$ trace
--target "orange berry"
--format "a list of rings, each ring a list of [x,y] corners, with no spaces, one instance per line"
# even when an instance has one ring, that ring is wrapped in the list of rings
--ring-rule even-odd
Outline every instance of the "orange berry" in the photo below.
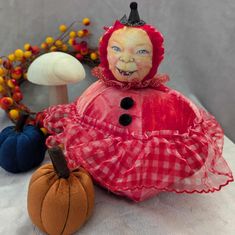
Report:
[[[7,84],[10,88],[14,88],[15,86],[15,84],[11,81],[13,80],[9,80],[8,79]]]
[[[3,97],[3,99],[2,97],[0,101],[1,105],[8,107],[7,108],[11,106],[12,104],[13,106],[13,102],[14,102],[12,98],[8,97]]]
[[[20,114],[19,110],[15,109],[13,109],[9,111],[9,115],[11,119],[16,120],[18,120],[20,116]]]
[[[48,43],[42,43],[41,46],[42,49],[46,49],[48,45],[46,44]]]
[[[16,66],[18,67],[15,67],[13,71],[11,73],[11,77],[15,79],[18,79],[22,77],[22,68],[20,66]]]
[[[24,54],[23,50],[19,49],[15,50],[15,53],[14,53],[17,59],[18,57],[19,59],[23,57],[24,55]]]
[[[11,75],[12,78],[17,79],[17,80],[21,78],[22,74],[21,74],[17,72],[13,73]]]
[[[52,46],[50,49],[51,53],[52,52],[57,50],[57,47],[56,46]]]
[[[64,43],[60,40],[56,40],[55,44],[57,47],[61,47],[63,44]]]
[[[3,94],[6,92],[6,91],[3,85],[0,85],[0,93]]]
[[[52,37],[47,37],[45,41],[46,41],[47,44],[52,44],[54,42],[54,38]]]
[[[42,134],[46,135],[48,134],[48,130],[45,128],[43,127],[39,129],[44,133]]]
[[[5,73],[4,69],[2,68],[0,68],[0,76],[4,75]]]
[[[71,38],[68,40],[68,44],[72,46],[74,44],[74,40],[75,39]]]
[[[84,36],[85,34],[83,30],[79,30],[77,33],[78,37],[80,37],[80,38]]]
[[[32,52],[30,51],[25,51],[24,54],[25,59],[26,58],[30,58],[32,56]]]
[[[69,34],[70,39],[71,38],[75,38],[76,36],[76,32],[75,31],[71,31]]]
[[[21,78],[22,76],[22,72],[18,70],[16,70],[12,72],[11,76],[12,78],[17,80]]]
[[[67,26],[63,24],[59,26],[59,30],[62,32],[65,32],[67,30]]]
[[[61,47],[62,51],[66,52],[68,50],[68,46],[65,44],[63,44],[62,49]]]
[[[0,85],[3,85],[5,82],[4,78],[0,76]]]
[[[93,60],[96,60],[98,57],[97,53],[93,52],[90,54],[90,58]]]
[[[28,73],[24,73],[23,76],[24,79],[28,79],[27,74]]]
[[[21,66],[16,66],[14,69],[14,71],[19,71],[21,74],[22,72],[23,71]]]
[[[16,71],[20,70],[18,71],[22,72],[22,67],[20,66],[16,66],[14,70],[18,70]]]
[[[82,21],[82,23],[86,26],[88,26],[90,23],[90,19],[88,18],[84,18]]]
[[[59,144],[58,146],[62,149],[64,150],[64,144]]]
[[[27,51],[30,50],[31,46],[29,43],[27,43],[24,45],[24,49]]]
[[[15,59],[15,54],[9,54],[8,57],[9,60],[13,62]]]

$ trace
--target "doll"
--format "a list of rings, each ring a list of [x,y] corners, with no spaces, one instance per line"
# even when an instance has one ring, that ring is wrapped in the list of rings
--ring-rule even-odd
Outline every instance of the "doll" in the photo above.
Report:
[[[165,82],[169,80],[168,76],[157,74],[157,69],[164,56],[163,36],[157,29],[140,19],[137,9],[137,3],[133,2],[130,6],[131,10],[129,18],[125,16],[112,26],[107,28],[100,42],[99,49],[101,62],[99,66],[93,69],[93,75],[99,79],[84,91],[82,95],[75,101],[66,105],[59,105],[50,107],[44,111],[44,125],[51,133],[47,140],[48,147],[60,144],[63,145],[68,164],[71,169],[76,168],[81,165],[87,170],[98,184],[118,195],[124,196],[136,201],[142,201],[153,196],[162,191],[168,191],[180,193],[206,193],[220,190],[222,186],[226,185],[233,180],[232,173],[222,155],[223,139],[223,131],[213,116],[204,110],[198,107],[180,93],[166,86]]]

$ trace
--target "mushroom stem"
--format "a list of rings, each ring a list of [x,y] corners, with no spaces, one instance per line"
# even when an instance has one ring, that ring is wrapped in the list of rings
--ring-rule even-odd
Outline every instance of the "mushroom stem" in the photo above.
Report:
[[[69,177],[70,173],[70,171],[68,167],[66,162],[65,157],[61,148],[59,147],[55,147],[48,149],[48,152],[52,162],[54,168],[59,178],[65,178],[65,179]]]
[[[68,103],[68,96],[67,85],[58,85],[56,86],[50,86],[49,89],[49,104],[51,105],[64,104]]]

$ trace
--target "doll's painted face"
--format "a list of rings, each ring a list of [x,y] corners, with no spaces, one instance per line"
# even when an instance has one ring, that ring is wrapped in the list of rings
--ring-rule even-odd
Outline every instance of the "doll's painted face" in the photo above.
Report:
[[[113,33],[108,42],[107,57],[110,69],[116,79],[123,82],[129,82],[133,80],[142,81],[149,72],[152,66],[152,60],[153,46],[147,34],[144,30],[138,28],[130,27],[125,27],[118,30]]]

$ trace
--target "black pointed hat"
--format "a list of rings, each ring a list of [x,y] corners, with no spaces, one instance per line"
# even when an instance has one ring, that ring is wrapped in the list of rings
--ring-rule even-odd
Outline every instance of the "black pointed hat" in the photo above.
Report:
[[[140,19],[139,14],[137,8],[138,4],[136,2],[132,2],[130,5],[131,10],[128,20],[125,14],[120,21],[123,24],[127,26],[140,26],[145,24],[145,22],[144,21]]]

